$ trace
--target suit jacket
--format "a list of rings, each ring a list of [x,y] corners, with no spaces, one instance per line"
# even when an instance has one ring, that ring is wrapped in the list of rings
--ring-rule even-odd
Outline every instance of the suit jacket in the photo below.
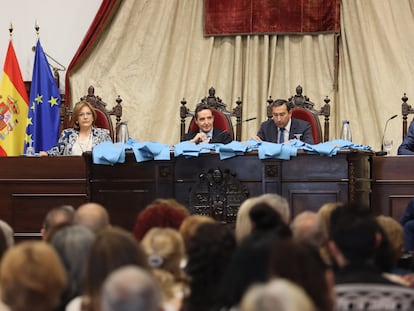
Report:
[[[291,118],[291,126],[289,134],[289,139],[293,139],[295,138],[294,134],[302,134],[301,141],[310,144],[314,144],[311,125],[309,122],[294,118]],[[275,123],[272,119],[270,119],[262,123],[257,135],[264,141],[278,143],[277,135],[278,131],[277,127]]]
[[[222,131],[218,129],[214,128],[213,129],[213,135],[210,141],[210,143],[221,143],[226,144],[231,142],[232,140],[230,134],[225,131]],[[190,132],[185,135],[183,141],[187,141],[193,139],[199,131],[192,131],[194,132]]]
[[[398,155],[413,155],[414,153],[414,122],[412,121],[407,132],[407,134],[401,145],[399,146],[398,151]]]

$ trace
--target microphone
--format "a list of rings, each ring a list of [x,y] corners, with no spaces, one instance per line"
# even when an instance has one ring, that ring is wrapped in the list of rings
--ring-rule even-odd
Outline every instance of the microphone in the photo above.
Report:
[[[252,117],[241,121],[241,123],[246,122],[252,121],[257,119],[257,117]],[[234,124],[233,127],[234,127],[238,124]]]
[[[247,119],[246,119],[241,122],[247,122],[257,119],[256,117],[252,117]]]
[[[389,121],[397,117],[399,115],[395,114],[397,115],[394,115],[388,119],[387,120],[385,124],[383,133],[381,143],[381,151],[376,152],[375,155],[379,156],[383,156],[387,154],[388,153],[384,151],[384,140],[387,127]]]

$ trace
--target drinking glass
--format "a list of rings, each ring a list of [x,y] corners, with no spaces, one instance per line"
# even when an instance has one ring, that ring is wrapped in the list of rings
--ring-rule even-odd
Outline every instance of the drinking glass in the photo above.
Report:
[[[391,153],[391,151],[393,147],[393,140],[391,139],[384,139],[383,146],[384,144],[384,149],[387,153],[387,155],[388,157]]]

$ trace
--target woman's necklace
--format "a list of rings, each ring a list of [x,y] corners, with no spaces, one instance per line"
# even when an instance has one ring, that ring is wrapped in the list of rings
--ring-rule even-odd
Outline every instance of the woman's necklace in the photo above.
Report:
[[[90,151],[88,150],[92,148],[91,147],[90,145],[92,133],[91,132],[88,136],[88,138],[85,145],[85,142],[81,141],[79,137],[78,142],[78,144],[83,154],[86,151]]]

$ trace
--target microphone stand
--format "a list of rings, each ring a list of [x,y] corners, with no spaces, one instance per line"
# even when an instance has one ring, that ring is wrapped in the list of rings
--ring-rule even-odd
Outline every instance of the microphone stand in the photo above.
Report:
[[[378,156],[385,156],[387,153],[388,152],[384,151],[384,140],[387,127],[389,121],[397,117],[399,115],[394,115],[388,119],[385,124],[383,133],[381,143],[381,151],[376,152],[375,155]]]

